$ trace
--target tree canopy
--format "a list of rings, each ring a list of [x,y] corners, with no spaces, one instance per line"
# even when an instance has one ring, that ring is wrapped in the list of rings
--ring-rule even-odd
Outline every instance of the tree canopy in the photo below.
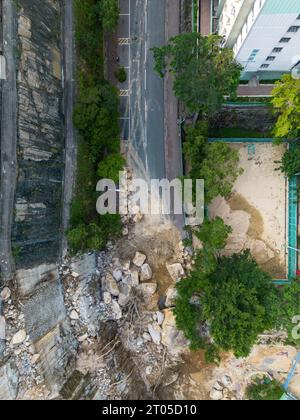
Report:
[[[281,138],[294,139],[300,137],[300,79],[296,79],[289,75],[284,75],[280,81],[276,82],[276,86],[273,91],[272,105],[278,117],[275,128],[274,133],[276,137]]]
[[[235,61],[233,51],[227,48],[222,48],[222,37],[215,35],[204,37],[197,33],[184,33],[170,39],[169,43],[162,47],[155,47],[153,50],[155,61],[155,70],[162,78],[166,71],[171,71],[175,75],[174,84],[174,90],[175,94],[187,107],[192,112],[202,112],[211,114],[218,110],[221,106],[225,95],[234,96],[239,82],[242,67]]]
[[[237,357],[245,357],[249,354],[259,335],[265,331],[279,326],[281,301],[280,291],[275,287],[271,277],[260,269],[248,251],[228,257],[220,256],[220,248],[224,248],[231,230],[220,218],[210,221],[206,220],[203,225],[196,234],[203,242],[203,249],[197,253],[195,266],[186,279],[182,280],[177,286],[178,296],[174,312],[178,328],[182,330],[190,341],[192,349],[206,349],[209,362],[218,360],[220,351],[233,351]],[[209,335],[202,334],[209,329]]]
[[[187,129],[186,141],[184,145],[185,156],[189,164],[190,170],[189,176],[193,179],[204,179],[205,183],[205,198],[206,204],[209,204],[213,199],[219,195],[226,197],[231,193],[234,183],[243,170],[239,168],[239,153],[227,144],[223,143],[207,143],[206,123],[200,122],[194,127]]]

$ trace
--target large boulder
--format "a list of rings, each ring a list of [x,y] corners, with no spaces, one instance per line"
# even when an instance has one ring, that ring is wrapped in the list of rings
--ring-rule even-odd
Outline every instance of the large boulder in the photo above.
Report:
[[[184,352],[188,350],[188,342],[185,338],[183,333],[177,329],[175,317],[172,310],[170,309],[164,311],[165,318],[162,327],[162,343],[167,347],[169,352],[175,354],[179,354]]]
[[[179,263],[173,263],[175,264],[168,265],[166,266],[169,273],[174,282],[178,282],[185,274],[185,272],[181,264]]]
[[[143,254],[139,252],[137,252],[133,260],[133,264],[137,266],[138,267],[142,267],[142,266],[145,262],[147,257]]]
[[[0,316],[0,340],[5,340],[6,338],[6,321],[4,317],[2,316]]]
[[[120,292],[117,282],[114,278],[109,272],[104,279],[102,283],[102,287],[104,291],[110,293],[112,296],[117,297],[119,296]]]
[[[144,283],[140,284],[139,289],[142,293],[144,297],[145,298],[149,298],[151,297],[156,293],[157,289],[157,283],[151,282],[153,283]]]
[[[141,276],[140,278],[142,282],[151,280],[153,275],[152,270],[149,264],[143,264],[141,268]]]
[[[155,324],[152,324],[148,325],[148,331],[154,343],[158,345],[161,343],[162,335],[162,331],[159,325],[154,323]]]
[[[167,291],[166,294],[165,307],[167,308],[171,308],[175,306],[176,301],[178,294],[177,290],[175,286],[170,286]]]

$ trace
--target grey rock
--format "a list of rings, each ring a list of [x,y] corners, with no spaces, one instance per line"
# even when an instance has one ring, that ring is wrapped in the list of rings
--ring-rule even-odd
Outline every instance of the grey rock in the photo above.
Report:
[[[6,338],[6,321],[4,317],[2,316],[0,316],[0,340],[5,340]]]
[[[152,270],[149,264],[143,264],[141,268],[141,274],[140,278],[142,282],[151,280],[153,275]]]
[[[139,252],[137,252],[133,260],[134,265],[136,265],[138,267],[143,267],[141,266],[145,263],[146,259],[146,256],[143,254]]]
[[[181,264],[179,263],[174,263],[176,264],[171,264],[166,266],[169,273],[172,279],[176,282],[180,280],[185,274],[185,272]]]
[[[176,286],[170,286],[166,293],[165,307],[167,308],[171,308],[175,306],[177,295],[178,297],[177,289],[174,287]]]
[[[14,346],[22,344],[26,339],[26,337],[27,335],[25,330],[19,330],[13,337],[11,343]]]
[[[112,296],[117,297],[118,297],[120,293],[118,285],[116,281],[113,276],[109,273],[108,273],[105,278],[103,283],[102,284],[103,290],[111,294]]]
[[[214,401],[222,400],[223,396],[223,395],[222,391],[219,391],[215,389],[213,389],[210,394],[211,401],[212,400],[216,400]]]
[[[112,311],[113,319],[116,320],[116,321],[121,319],[122,317],[122,310],[120,306],[117,301],[112,301],[111,307]]]
[[[162,333],[161,329],[158,324],[152,324],[148,325],[148,330],[151,337],[153,341],[156,345],[160,345],[161,341],[161,333]]]
[[[163,324],[165,317],[165,315],[161,312],[158,311],[156,314],[158,326],[159,325],[161,326]]]
[[[113,278],[118,282],[120,282],[122,280],[123,274],[121,270],[119,269],[117,269],[113,271]]]
[[[5,302],[6,302],[10,299],[11,295],[11,291],[8,287],[4,287],[0,294],[1,299]]]
[[[148,298],[152,296],[156,293],[157,289],[157,284],[155,283],[142,283],[141,285],[140,283],[139,289],[142,293],[145,298]]]

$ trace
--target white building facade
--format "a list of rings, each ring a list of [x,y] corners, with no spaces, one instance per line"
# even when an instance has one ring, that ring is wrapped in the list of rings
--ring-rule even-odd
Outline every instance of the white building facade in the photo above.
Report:
[[[300,0],[220,0],[218,12],[219,24],[219,34],[225,37],[225,46],[233,49],[238,62],[242,64],[244,68],[242,78],[248,80],[255,76],[267,80],[279,78],[284,73],[289,73],[295,66],[299,65],[300,59]]]

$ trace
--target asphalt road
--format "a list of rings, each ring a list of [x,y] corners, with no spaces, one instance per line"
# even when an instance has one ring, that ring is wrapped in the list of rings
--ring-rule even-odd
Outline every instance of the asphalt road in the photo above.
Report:
[[[16,128],[17,124],[16,113],[17,104],[16,81],[16,67],[14,54],[16,50],[16,39],[15,2],[8,0],[3,0],[3,53],[6,59],[7,77],[2,83],[2,103],[6,106],[2,106],[1,117],[1,160],[0,164],[1,170],[0,193],[0,271],[2,280],[6,281],[11,279],[13,271],[13,262],[11,248],[11,229],[13,220],[14,208],[14,200],[16,184],[16,169],[17,165],[16,146]]]
[[[130,107],[130,137],[131,145],[138,157],[138,161],[143,165],[147,177],[152,178],[165,178],[166,174],[165,160],[164,129],[164,81],[157,75],[153,72],[153,55],[151,51],[152,47],[165,44],[165,0],[130,0],[130,36],[131,40],[130,57],[130,78],[131,84]]]

